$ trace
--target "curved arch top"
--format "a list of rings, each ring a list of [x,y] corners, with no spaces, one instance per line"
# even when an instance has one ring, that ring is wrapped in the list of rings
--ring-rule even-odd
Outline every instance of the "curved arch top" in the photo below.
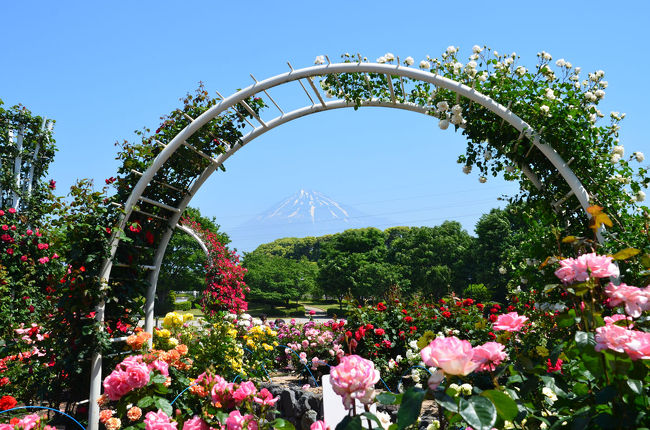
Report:
[[[323,100],[310,78],[331,75],[361,73],[375,73],[390,76],[397,76],[431,84],[437,87],[449,90],[478,104],[502,119],[530,140],[542,153],[561,175],[585,211],[589,206],[589,194],[578,178],[556,150],[540,140],[540,135],[525,121],[506,107],[482,93],[466,85],[428,71],[392,64],[355,62],[318,65],[290,71],[255,83],[223,99],[192,121],[164,147],[137,182],[124,206],[124,214],[118,230],[124,230],[137,202],[142,199],[145,190],[160,169],[191,136],[211,121],[229,109],[251,97],[270,89],[291,82],[307,79],[318,96],[318,101],[307,106],[265,121],[258,118],[261,125],[253,129],[239,141],[228,147],[226,152],[212,159],[210,165],[199,174],[188,191],[167,221],[169,228],[162,234],[154,256],[153,268],[148,277],[149,286],[146,297],[145,314],[145,329],[150,333],[153,329],[153,308],[157,279],[166,248],[183,212],[197,192],[216,169],[241,148],[266,132],[283,124],[314,113],[355,106],[352,102],[338,99],[327,101]],[[89,430],[97,430],[99,409],[96,402],[101,390],[101,354],[96,354],[92,359],[89,419]],[[361,107],[386,107],[412,111],[423,114],[430,114],[431,107],[424,107],[417,104],[397,101],[393,96],[392,101],[373,99],[362,101]],[[110,277],[112,266],[120,240],[116,232],[111,239],[110,254],[103,267],[101,278],[107,281]],[[542,186],[541,182],[528,166],[520,165],[522,172],[539,190]],[[102,322],[105,305],[101,302],[97,309],[96,318]]]

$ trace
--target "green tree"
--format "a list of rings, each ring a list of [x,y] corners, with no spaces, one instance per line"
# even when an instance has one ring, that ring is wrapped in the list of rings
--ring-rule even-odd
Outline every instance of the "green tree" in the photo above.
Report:
[[[452,221],[446,221],[438,227],[418,227],[412,228],[407,232],[402,233],[402,237],[396,239],[391,243],[389,261],[400,266],[404,277],[410,281],[410,292],[423,294],[436,297],[444,294],[451,290],[461,292],[471,274],[470,253],[475,241],[461,226],[459,222]]]
[[[288,305],[290,300],[298,301],[306,294],[315,291],[318,269],[317,264],[306,259],[295,260],[283,257],[270,255],[256,251],[246,254],[242,265],[248,269],[244,279],[250,290],[247,295],[250,300],[272,303],[283,303]]]

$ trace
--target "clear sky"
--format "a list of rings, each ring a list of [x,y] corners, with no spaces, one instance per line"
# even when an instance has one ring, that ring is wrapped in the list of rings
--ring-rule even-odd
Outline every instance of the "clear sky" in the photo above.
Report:
[[[404,2],[371,1],[285,2],[245,1],[155,1],[124,2],[59,1],[3,2],[0,7],[2,49],[0,55],[0,97],[8,106],[21,102],[37,114],[56,119],[55,133],[59,150],[50,173],[63,193],[77,178],[92,177],[98,184],[116,172],[114,141],[134,138],[133,130],[146,126],[156,128],[162,115],[179,106],[179,98],[203,81],[212,93],[216,90],[226,95],[251,84],[250,72],[259,80],[288,71],[287,60],[295,67],[311,66],[316,55],[327,54],[333,60],[344,52],[359,53],[372,59],[389,52],[418,61],[427,55],[438,56],[449,45],[458,45],[466,58],[474,44],[485,44],[501,52],[517,52],[527,67],[535,65],[537,52],[544,50],[588,71],[604,69],[609,85],[601,110],[627,112],[620,136],[628,154],[638,149],[650,155],[650,144],[647,134],[650,112],[645,86],[650,65],[649,54],[650,3],[644,0],[611,2],[524,1]],[[250,233],[237,228],[240,223],[302,188],[319,190],[333,199],[373,215],[389,217],[398,225],[435,225],[448,218],[460,221],[470,233],[480,214],[498,205],[497,196],[515,191],[517,185],[492,178],[480,185],[476,174],[464,175],[454,160],[466,147],[461,135],[438,129],[436,120],[421,115],[389,109],[368,108],[324,113],[289,123],[262,136],[227,162],[227,172],[214,174],[191,204],[207,215],[215,217],[236,241],[250,241]],[[296,107],[308,101],[298,86],[271,93],[284,108]]]

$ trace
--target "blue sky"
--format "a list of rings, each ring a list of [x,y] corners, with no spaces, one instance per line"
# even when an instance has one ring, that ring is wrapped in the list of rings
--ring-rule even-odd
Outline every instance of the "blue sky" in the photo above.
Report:
[[[3,43],[0,77],[0,97],[8,105],[22,103],[34,112],[57,120],[55,131],[59,150],[50,173],[63,193],[77,178],[89,177],[100,183],[116,171],[114,141],[134,138],[133,130],[159,124],[159,117],[180,105],[178,99],[203,81],[211,92],[217,90],[226,96],[252,82],[249,73],[260,79],[288,71],[287,60],[295,67],[311,66],[316,55],[327,54],[333,59],[345,52],[359,53],[373,59],[387,52],[418,59],[438,55],[449,45],[457,45],[468,56],[473,44],[485,44],[501,52],[517,52],[525,66],[535,65],[537,52],[545,50],[588,71],[604,69],[609,85],[601,110],[627,112],[620,137],[628,152],[639,150],[650,154],[647,126],[650,111],[645,88],[650,62],[648,52],[649,2],[641,1],[618,2],[616,8],[602,2],[519,1],[411,2],[357,1],[301,2],[219,1],[57,2],[4,2],[0,30]],[[262,136],[229,160],[226,172],[214,174],[192,203],[207,215],[215,216],[237,245],[255,239],[236,226],[301,188],[318,190],[336,200],[374,215],[385,215],[399,225],[435,225],[446,219],[457,219],[471,232],[480,214],[499,204],[497,196],[516,191],[516,185],[492,178],[480,185],[476,174],[465,176],[454,161],[465,149],[464,139],[449,130],[441,131],[434,120],[417,114],[387,109],[372,108],[323,113],[289,123]],[[299,86],[271,93],[283,107],[297,107],[307,101]]]

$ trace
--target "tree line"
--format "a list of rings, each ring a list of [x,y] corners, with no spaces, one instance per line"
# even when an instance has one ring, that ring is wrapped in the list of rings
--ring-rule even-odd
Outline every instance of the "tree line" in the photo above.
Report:
[[[300,299],[306,296],[336,298],[341,302],[345,297],[361,301],[391,296],[436,298],[450,293],[497,298],[504,297],[509,282],[518,282],[512,279],[511,255],[516,252],[526,233],[522,214],[511,204],[505,209],[494,209],[480,218],[475,228],[475,236],[470,235],[457,221],[446,221],[435,227],[393,227],[382,231],[373,227],[347,230],[340,233],[317,237],[285,238],[261,245],[253,251],[244,255],[243,264],[248,270],[245,280],[250,289],[247,297],[251,300],[278,304]]]

